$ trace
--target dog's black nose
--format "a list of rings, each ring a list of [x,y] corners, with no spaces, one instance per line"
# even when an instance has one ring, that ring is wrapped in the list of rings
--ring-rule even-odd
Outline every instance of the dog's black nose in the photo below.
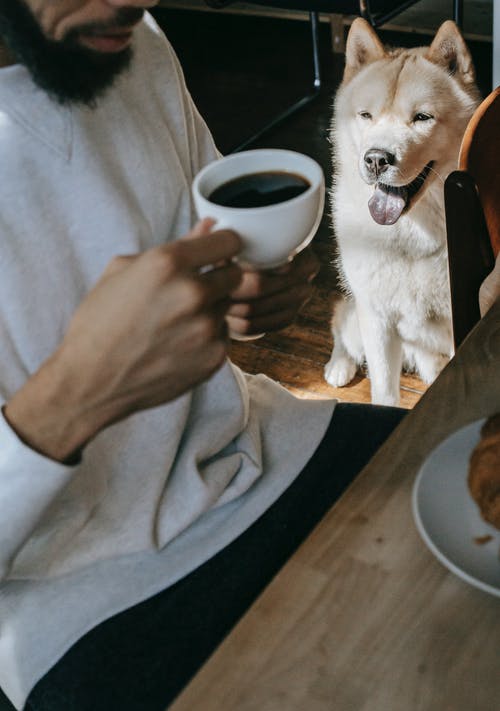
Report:
[[[383,172],[387,170],[387,168],[395,163],[395,155],[384,150],[376,148],[371,148],[364,154],[364,162],[366,167],[370,173],[378,177]]]

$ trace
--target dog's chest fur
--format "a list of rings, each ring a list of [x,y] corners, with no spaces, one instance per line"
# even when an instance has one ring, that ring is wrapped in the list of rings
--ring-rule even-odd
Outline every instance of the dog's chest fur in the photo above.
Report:
[[[430,190],[413,214],[405,215],[393,226],[378,226],[364,213],[366,202],[356,206],[343,195],[344,191],[357,196],[362,195],[366,188],[360,179],[344,181],[341,168],[338,174],[338,184],[345,186],[335,192],[336,217],[335,221],[338,251],[337,265],[345,291],[350,292],[358,303],[365,303],[389,326],[396,329],[403,340],[420,341],[426,328],[440,329],[443,352],[449,353],[451,348],[449,290],[443,209]]]

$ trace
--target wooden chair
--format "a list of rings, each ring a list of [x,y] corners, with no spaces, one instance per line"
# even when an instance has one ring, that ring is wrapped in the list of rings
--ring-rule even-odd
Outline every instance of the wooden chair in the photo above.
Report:
[[[459,169],[450,174],[445,182],[445,202],[454,343],[456,349],[480,318],[478,295],[480,285],[494,266],[495,259],[500,250],[500,86],[480,104],[469,123],[463,138],[459,159]]]

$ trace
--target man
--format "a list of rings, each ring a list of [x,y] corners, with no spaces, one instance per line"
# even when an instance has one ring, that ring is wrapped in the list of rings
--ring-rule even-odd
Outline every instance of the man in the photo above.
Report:
[[[2,158],[0,200],[0,394],[4,403],[0,425],[0,685],[17,709],[161,709],[168,704],[403,415],[400,410],[342,406],[329,402],[299,401],[267,378],[246,376],[227,360],[227,329],[239,336],[286,326],[309,295],[318,263],[307,249],[286,269],[271,274],[244,272],[232,261],[240,249],[238,235],[216,230],[210,220],[195,224],[189,187],[200,167],[217,157],[216,149],[186,90],[178,63],[167,41],[144,10],[156,3],[151,0],[4,0],[0,12],[0,149]]]

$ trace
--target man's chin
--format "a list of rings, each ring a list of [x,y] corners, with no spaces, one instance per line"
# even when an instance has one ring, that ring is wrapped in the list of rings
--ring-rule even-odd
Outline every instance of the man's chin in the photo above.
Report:
[[[79,51],[73,51],[61,62],[44,62],[43,66],[25,63],[36,85],[44,90],[59,103],[64,105],[75,104],[81,104],[94,107],[98,99],[102,97],[112,86],[118,76],[128,68],[132,57],[132,50],[129,46],[120,51],[105,53],[83,48]]]

